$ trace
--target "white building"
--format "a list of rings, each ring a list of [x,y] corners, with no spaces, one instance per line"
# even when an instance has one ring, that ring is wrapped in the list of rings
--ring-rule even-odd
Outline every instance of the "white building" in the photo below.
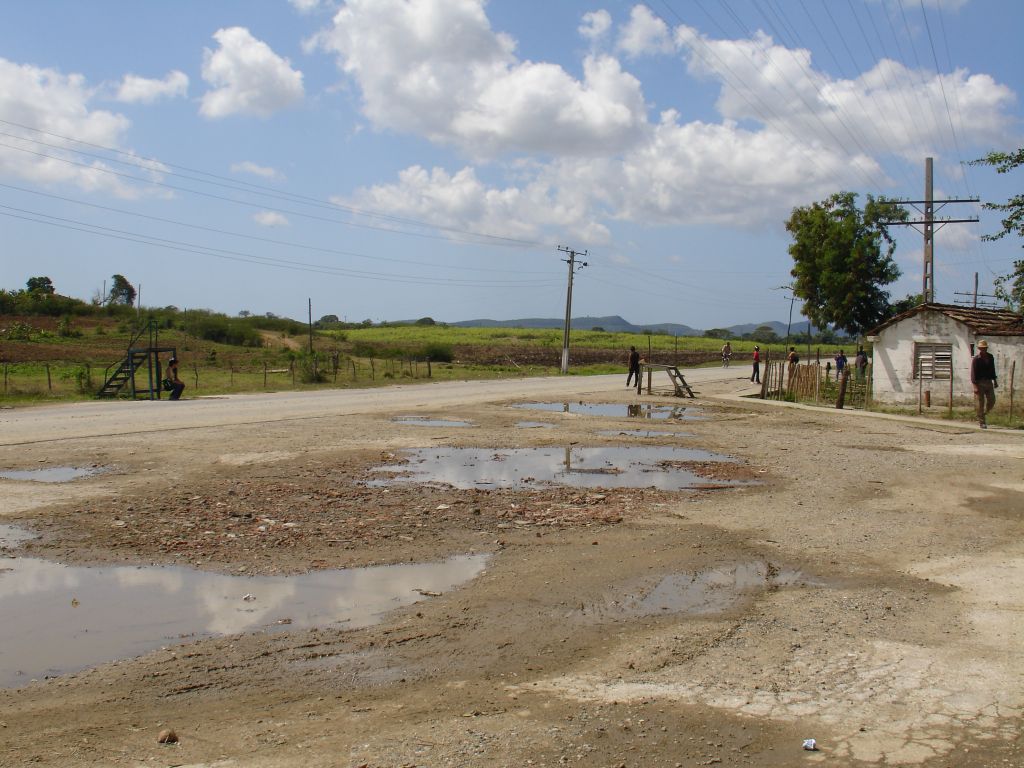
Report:
[[[925,391],[934,402],[948,403],[951,383],[954,402],[973,399],[973,390],[970,380],[970,364],[976,350],[976,342],[984,338],[995,361],[999,388],[996,393],[1009,390],[1011,370],[1016,361],[1014,389],[1019,391],[1024,375],[1024,315],[1006,310],[994,310],[930,303],[921,305],[895,316],[868,332],[866,339],[873,343],[872,376],[872,399],[881,403],[903,404],[916,403]]]

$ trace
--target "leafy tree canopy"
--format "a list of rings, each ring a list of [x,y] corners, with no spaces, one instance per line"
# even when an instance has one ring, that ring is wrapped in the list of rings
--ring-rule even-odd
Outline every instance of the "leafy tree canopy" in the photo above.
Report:
[[[50,278],[46,276],[41,276],[37,277],[31,277],[26,281],[27,290],[31,293],[42,295],[55,295],[55,289]]]
[[[1009,234],[1015,234],[1024,238],[1024,194],[1017,194],[1004,203],[995,203],[987,202],[982,205],[985,209],[1003,212],[1007,215],[1001,221],[1002,228],[999,232],[982,236],[986,240],[998,240]],[[1018,311],[1024,311],[1024,260],[1017,260],[1011,273],[995,279],[995,295],[1010,307]],[[971,161],[971,165],[983,164],[995,167],[998,173],[1006,173],[1024,164],[1024,147],[1011,153],[993,152],[983,158]]]
[[[733,334],[730,330],[721,328],[712,328],[705,331],[703,335],[707,338],[726,339],[732,338]]]
[[[124,276],[119,274],[112,275],[112,285],[108,297],[108,303],[116,305],[125,305],[130,306],[134,304],[136,296],[136,290]]]
[[[863,211],[856,206],[856,193],[840,192],[823,201],[795,209],[785,226],[794,239],[788,250],[794,260],[792,272],[794,294],[804,301],[803,313],[817,327],[833,326],[854,335],[881,322],[889,312],[889,293],[883,289],[899,277],[900,272],[892,257],[896,242],[889,235],[885,222],[906,219],[908,214],[905,210],[881,198],[876,199],[869,194]]]

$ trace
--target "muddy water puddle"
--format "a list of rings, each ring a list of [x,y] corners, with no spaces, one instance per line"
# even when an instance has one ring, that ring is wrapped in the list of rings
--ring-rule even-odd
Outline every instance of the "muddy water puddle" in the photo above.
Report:
[[[741,606],[761,594],[780,588],[811,587],[826,587],[826,583],[815,578],[798,569],[779,567],[763,560],[717,567],[694,573],[676,573],[665,576],[652,587],[640,589],[619,599],[611,599],[603,606],[595,608],[595,612],[603,614],[611,613],[630,616],[646,616],[666,613],[695,615],[699,616],[717,614]]]
[[[427,417],[413,416],[401,416],[391,419],[393,423],[418,426],[443,427],[470,427],[475,426],[470,422],[461,420],[439,419]]]
[[[0,559],[0,686],[20,686],[33,680],[88,668],[105,662],[138,656],[162,647],[198,638],[272,628],[341,625],[350,629],[378,622],[386,612],[443,593],[477,576],[485,567],[487,555],[463,555],[436,563],[394,565],[319,572],[285,577],[250,577],[228,576],[179,567],[73,567],[31,558]]]
[[[0,470],[0,479],[53,483],[63,483],[86,477],[90,477],[108,471],[107,468],[96,466],[85,467],[61,466],[59,467],[45,467],[29,470]]]
[[[662,490],[681,490],[701,487],[709,481],[687,468],[692,463],[731,463],[733,459],[701,450],[658,446],[653,447],[547,447],[512,449],[490,449],[445,447],[405,450],[400,453],[408,459],[407,463],[377,467],[373,471],[391,476],[368,482],[369,486],[384,486],[396,483],[437,483],[463,489],[487,487],[494,488],[541,487],[553,485],[592,488],[656,488]]]
[[[629,430],[609,430],[597,432],[603,436],[618,437],[622,436],[627,437],[638,437],[642,438],[663,437],[672,437],[676,438],[689,437],[694,437],[691,433],[654,430],[633,429]]]
[[[548,422],[530,421],[520,421],[516,423],[514,427],[526,429],[545,429],[556,428],[557,425]]]
[[[675,406],[640,403],[629,404],[621,403],[553,402],[528,402],[513,404],[515,408],[610,417],[679,420],[693,420],[702,418],[699,409],[682,406]]]

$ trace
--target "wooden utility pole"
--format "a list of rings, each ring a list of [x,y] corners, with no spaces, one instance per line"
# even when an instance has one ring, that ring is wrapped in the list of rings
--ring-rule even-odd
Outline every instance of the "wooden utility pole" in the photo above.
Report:
[[[568,265],[568,281],[565,318],[563,338],[563,345],[560,370],[562,374],[568,373],[569,351],[569,340],[571,320],[571,312],[573,281],[575,270],[588,266],[587,262],[580,262],[577,266],[576,256],[587,256],[587,250],[580,253],[568,247],[558,246],[558,250],[569,255],[568,259],[563,259]]]
[[[312,321],[311,298],[308,298],[308,316],[309,338],[309,351],[312,356],[313,353],[313,326]]]

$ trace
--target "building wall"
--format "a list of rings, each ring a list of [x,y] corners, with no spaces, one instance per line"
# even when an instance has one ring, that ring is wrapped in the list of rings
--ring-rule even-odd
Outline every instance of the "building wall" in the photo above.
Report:
[[[881,403],[904,404],[916,403],[919,396],[919,382],[913,377],[915,343],[952,344],[953,392],[954,402],[973,399],[973,390],[970,380],[971,345],[976,341],[976,336],[966,325],[939,312],[925,311],[883,329],[873,344],[872,377],[873,399]],[[1008,391],[1011,366],[1016,359],[1015,392],[1021,390],[1024,383],[1024,337],[985,337],[989,344],[989,352],[995,357],[1000,390]],[[947,404],[949,400],[949,379],[923,381],[922,389],[930,390],[933,404]]]

